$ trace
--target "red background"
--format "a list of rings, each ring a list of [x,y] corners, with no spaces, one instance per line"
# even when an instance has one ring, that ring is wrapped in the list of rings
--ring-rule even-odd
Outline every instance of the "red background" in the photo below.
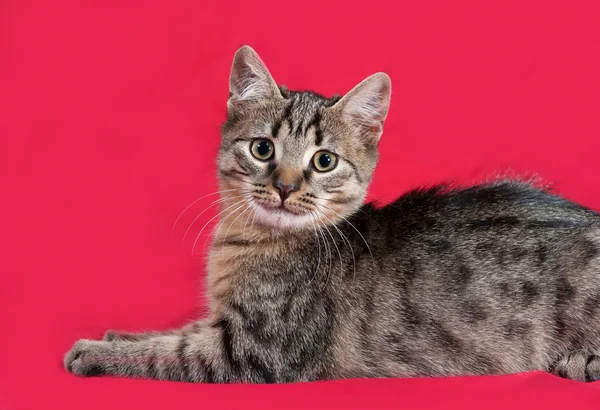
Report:
[[[217,197],[204,198],[183,215],[171,236],[171,228],[179,213],[194,199],[215,191],[215,156],[219,142],[219,126],[225,115],[229,69],[234,51],[244,43],[254,46],[279,82],[294,88],[311,88],[327,94],[345,92],[374,71],[388,71],[393,81],[392,107],[381,144],[381,158],[371,193],[389,199],[416,185],[451,179],[468,184],[499,170],[534,173],[555,184],[556,192],[600,210],[600,39],[598,2],[538,2],[442,1],[294,2],[229,1],[215,6],[193,0],[174,2],[130,1],[3,1],[0,5],[0,327],[0,409],[183,408],[184,404],[205,408],[490,408],[599,408],[600,385],[575,383],[539,373],[504,377],[415,380],[362,380],[282,386],[217,386],[134,380],[75,378],[62,369],[62,356],[79,337],[100,337],[107,328],[138,330],[181,325],[204,305],[198,293],[203,284],[203,263],[190,255],[192,240],[215,211],[204,212],[180,246],[184,231],[196,215]],[[207,232],[199,240],[201,254]]]

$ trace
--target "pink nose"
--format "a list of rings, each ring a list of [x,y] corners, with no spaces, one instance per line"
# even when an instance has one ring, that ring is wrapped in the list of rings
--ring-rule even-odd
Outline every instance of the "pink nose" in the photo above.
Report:
[[[282,201],[282,203],[289,197],[291,193],[297,190],[297,186],[293,184],[283,184],[282,181],[278,180],[274,185],[274,186],[278,191],[280,197]]]

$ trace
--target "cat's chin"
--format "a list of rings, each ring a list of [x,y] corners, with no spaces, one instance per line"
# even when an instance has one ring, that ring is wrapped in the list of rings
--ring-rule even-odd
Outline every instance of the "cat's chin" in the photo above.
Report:
[[[313,226],[312,222],[314,219],[311,213],[297,214],[282,208],[268,208],[259,204],[253,203],[252,206],[257,219],[261,224],[278,229],[306,229]]]

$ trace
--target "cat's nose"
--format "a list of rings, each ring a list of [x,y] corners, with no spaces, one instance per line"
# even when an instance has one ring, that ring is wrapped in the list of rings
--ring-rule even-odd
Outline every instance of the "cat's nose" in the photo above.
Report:
[[[290,195],[290,194],[298,189],[297,185],[293,184],[285,184],[280,180],[278,180],[274,185],[277,190],[282,201],[282,204]]]

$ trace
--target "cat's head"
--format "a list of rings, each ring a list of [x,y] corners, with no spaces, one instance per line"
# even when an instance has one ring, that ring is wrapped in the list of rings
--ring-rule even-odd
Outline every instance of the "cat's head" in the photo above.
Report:
[[[253,213],[255,222],[277,229],[311,229],[319,223],[329,224],[353,214],[362,204],[378,158],[377,147],[388,111],[391,88],[390,78],[385,73],[377,73],[364,80],[343,97],[327,98],[312,92],[289,91],[277,86],[263,62],[252,48],[244,46],[235,53],[230,79],[230,94],[228,102],[228,118],[222,129],[222,142],[219,153],[218,168],[223,195],[236,199],[234,204]]]

